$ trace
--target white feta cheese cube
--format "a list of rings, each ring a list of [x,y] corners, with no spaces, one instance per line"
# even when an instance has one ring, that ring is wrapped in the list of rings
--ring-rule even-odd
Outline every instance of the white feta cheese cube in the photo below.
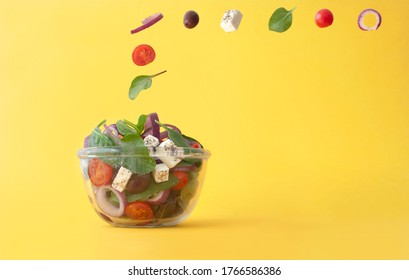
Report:
[[[237,30],[238,29],[243,16],[240,11],[236,10],[227,10],[224,14],[221,21],[220,25],[222,29],[226,32],[232,32]]]
[[[183,158],[184,151],[183,148],[177,147],[171,139],[167,139],[159,145],[156,149],[156,154],[158,158],[170,168],[172,168],[178,164]]]
[[[155,147],[159,145],[159,139],[152,135],[149,135],[144,138],[144,145],[148,147]]]
[[[168,181],[169,177],[169,169],[166,164],[162,163],[159,164],[158,163],[152,173],[155,181],[157,183]]]
[[[126,168],[121,166],[116,176],[113,181],[112,186],[115,189],[121,192],[123,192],[132,174],[132,172]]]

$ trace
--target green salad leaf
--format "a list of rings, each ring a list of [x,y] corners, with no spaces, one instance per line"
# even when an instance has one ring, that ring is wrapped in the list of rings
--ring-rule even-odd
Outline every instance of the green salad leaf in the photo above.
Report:
[[[103,133],[100,129],[99,127],[103,125],[106,121],[107,120],[104,120],[94,128],[90,136],[88,144],[89,147],[95,147],[112,146],[116,146],[116,144],[114,140],[108,135]]]
[[[127,120],[121,120],[117,121],[116,125],[118,130],[120,134],[125,136],[129,134],[135,134],[140,135],[143,133],[145,124],[148,116],[146,115],[141,115],[138,120],[138,121],[137,125]]]
[[[168,133],[169,138],[172,140],[177,147],[189,147],[188,143],[181,133],[171,128],[170,128],[158,121],[156,121],[161,127],[165,129]]]
[[[134,128],[134,127],[127,124],[126,120],[120,120],[116,122],[116,126],[118,131],[121,135],[125,136],[129,134],[137,134],[137,132]]]
[[[170,180],[159,183],[154,182],[156,181],[152,181],[148,188],[143,191],[143,192],[135,194],[128,195],[127,197],[127,201],[129,202],[140,201],[144,201],[163,190],[169,189],[179,183],[179,181],[177,177],[171,174],[169,174],[169,179]]]
[[[275,11],[270,18],[269,23],[269,30],[272,31],[279,32],[281,33],[286,31],[291,27],[293,19],[292,16],[293,12],[295,8],[289,11],[282,7],[281,7],[276,10]]]
[[[147,117],[146,115],[141,115],[138,120],[138,124],[134,124],[126,120],[116,122],[118,131],[125,137],[121,138],[117,138],[116,141],[108,134],[102,132],[99,127],[105,124],[105,120],[100,123],[93,131],[89,139],[89,147],[120,146],[124,155],[125,156],[117,157],[114,156],[110,157],[103,157],[102,160],[113,166],[117,167],[121,165],[128,169],[132,172],[138,174],[146,174],[151,172],[155,168],[156,164],[155,159],[151,157],[148,149],[144,144],[144,142],[141,136]]]
[[[145,174],[149,173],[155,169],[156,163],[155,159],[150,156],[149,151],[145,145],[143,139],[139,135],[133,134],[128,134],[121,139],[121,146],[125,155],[122,160],[121,165],[128,169],[132,172],[138,174]],[[131,156],[133,155],[139,155],[137,156]]]
[[[153,78],[157,76],[166,72],[166,70],[153,75],[145,75],[137,76],[132,82],[129,91],[128,95],[131,100],[135,99],[139,94],[142,90],[150,88],[152,84],[152,78]]]

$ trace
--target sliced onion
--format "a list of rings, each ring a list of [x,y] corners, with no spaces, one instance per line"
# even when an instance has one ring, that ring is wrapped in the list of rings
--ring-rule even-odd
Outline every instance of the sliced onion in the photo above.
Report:
[[[194,165],[175,166],[174,168],[170,169],[170,172],[176,171],[180,171],[187,172],[196,171],[197,169],[196,165],[192,164]]]
[[[104,123],[105,130],[104,133],[108,133],[107,129],[109,129],[110,132],[116,136],[119,136],[120,134],[117,128],[116,124],[112,124],[108,126],[107,127]]]
[[[116,143],[116,144],[121,145],[121,142],[118,137],[119,133],[116,128],[116,125],[112,125],[108,126],[105,124],[104,125],[105,129],[104,134],[106,134],[110,136]]]
[[[169,138],[168,131],[164,131],[160,133],[159,141],[162,142],[164,139]]]
[[[144,19],[142,22],[143,25],[142,25],[135,29],[131,30],[131,34],[134,34],[143,30],[151,26],[156,23],[163,18],[163,14],[159,13],[156,13]]]
[[[90,147],[89,146],[89,141],[90,135],[88,135],[84,140],[84,148]]]
[[[167,190],[161,191],[156,195],[153,197],[146,200],[150,205],[159,205],[165,202],[169,196],[170,192],[170,191],[168,188]]]
[[[358,25],[361,30],[368,31],[372,31],[376,30],[380,27],[382,20],[382,18],[379,12],[373,9],[366,9],[360,13],[358,17]],[[372,26],[369,26],[365,25],[364,20],[365,17],[370,14],[371,14],[375,16],[376,18],[376,24]]]
[[[159,117],[158,117],[157,113],[152,113],[148,115],[145,125],[144,129],[144,133],[142,135],[143,138],[147,136],[147,135],[151,135],[159,139],[160,137],[160,127],[158,123],[155,121],[159,121]]]
[[[109,216],[115,217],[119,217],[123,215],[126,204],[126,198],[124,194],[118,191],[110,186],[103,186],[98,188],[96,192],[96,201],[99,207],[103,212]],[[111,191],[117,198],[119,202],[119,207],[116,206],[112,204],[109,200],[107,196],[107,191]]]

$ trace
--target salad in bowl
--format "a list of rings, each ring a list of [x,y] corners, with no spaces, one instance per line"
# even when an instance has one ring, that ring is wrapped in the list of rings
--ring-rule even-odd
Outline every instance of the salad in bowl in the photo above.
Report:
[[[199,141],[182,133],[176,126],[161,123],[156,112],[148,115],[141,115],[136,124],[126,120],[120,120],[113,124],[108,125],[103,121],[95,127],[90,135],[85,138],[84,147],[78,151],[83,176],[88,196],[92,205],[99,216],[105,221],[114,226],[131,227],[147,227],[170,226],[178,224],[186,219],[196,205],[205,176],[207,161],[210,156],[210,152],[204,148]]]

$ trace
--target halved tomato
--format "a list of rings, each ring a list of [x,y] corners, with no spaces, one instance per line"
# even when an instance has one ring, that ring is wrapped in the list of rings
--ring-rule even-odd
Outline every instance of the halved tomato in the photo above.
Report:
[[[149,45],[145,44],[142,44],[134,48],[132,55],[132,58],[134,63],[139,66],[143,66],[148,64],[152,62],[155,58],[156,54],[153,48]]]
[[[136,202],[129,203],[125,208],[125,215],[130,218],[136,220],[150,220],[154,218],[154,214],[152,209],[150,205],[148,203],[140,201],[134,201]]]
[[[186,172],[180,171],[175,171],[170,174],[172,174],[178,178],[179,182],[179,183],[171,188],[171,190],[178,191],[183,189],[186,185],[188,181],[188,174]]]
[[[88,168],[88,174],[91,181],[93,185],[98,187],[101,186],[108,185],[110,182],[112,178],[113,173],[113,169],[112,166],[97,158],[93,158],[90,162]]]

